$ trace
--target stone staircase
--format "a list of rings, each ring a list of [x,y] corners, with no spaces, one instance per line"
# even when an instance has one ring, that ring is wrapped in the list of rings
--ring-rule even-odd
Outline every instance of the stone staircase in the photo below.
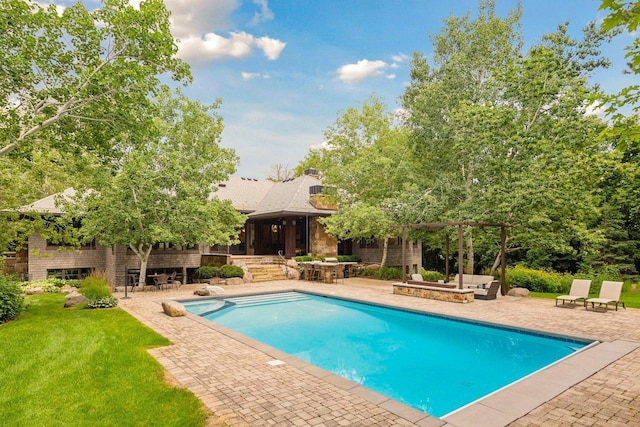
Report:
[[[255,264],[247,263],[246,265],[250,273],[252,274],[254,282],[262,282],[278,280],[286,280],[287,278],[285,274],[280,265],[272,264]]]

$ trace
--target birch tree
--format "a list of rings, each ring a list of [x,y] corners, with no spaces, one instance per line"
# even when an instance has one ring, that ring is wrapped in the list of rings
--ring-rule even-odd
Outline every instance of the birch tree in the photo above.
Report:
[[[66,217],[81,219],[80,233],[85,241],[95,239],[102,245],[118,244],[130,248],[140,259],[140,275],[145,278],[148,259],[155,244],[166,243],[184,247],[201,243],[211,245],[236,243],[240,228],[247,218],[235,210],[229,201],[223,201],[211,196],[217,182],[225,180],[234,172],[238,159],[234,151],[219,147],[223,119],[217,114],[218,102],[208,106],[190,100],[180,93],[172,97],[166,89],[159,97],[157,103],[158,117],[148,132],[145,145],[128,145],[120,168],[114,176],[106,176],[91,189],[80,191],[74,201],[65,205]]]

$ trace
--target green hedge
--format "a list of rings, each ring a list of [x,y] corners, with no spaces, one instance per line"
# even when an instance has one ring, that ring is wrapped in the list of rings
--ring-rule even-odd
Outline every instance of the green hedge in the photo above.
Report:
[[[24,299],[22,295],[22,291],[19,285],[13,281],[3,276],[0,276],[0,324],[13,320],[25,310]]]
[[[443,280],[445,279],[445,275],[439,272],[435,271],[426,270],[422,267],[421,272],[422,276],[425,281],[430,281],[435,282],[439,280]]]
[[[603,280],[608,280],[623,281],[620,277],[608,272],[575,275],[532,269],[520,266],[507,269],[506,276],[506,281],[509,287],[520,287],[528,289],[533,292],[552,293],[560,293],[565,294],[569,292],[573,279],[589,279],[592,281],[590,291],[591,295],[598,294]],[[623,289],[625,290],[629,287],[629,283],[625,282]]]
[[[224,265],[219,268],[219,275],[221,278],[244,277],[244,270],[240,267],[233,265],[232,265],[226,264],[228,265]]]
[[[200,280],[200,279],[205,280],[215,277],[219,276],[219,269],[218,267],[210,266],[202,266],[198,268],[197,268],[194,275],[195,279]]]

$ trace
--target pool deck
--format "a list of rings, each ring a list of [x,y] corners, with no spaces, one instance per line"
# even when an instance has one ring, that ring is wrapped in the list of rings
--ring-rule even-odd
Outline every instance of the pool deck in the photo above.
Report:
[[[224,287],[225,296],[295,289],[331,295],[551,333],[598,340],[602,343],[585,350],[515,384],[440,419],[432,417],[272,348],[193,315],[172,318],[163,314],[161,300],[195,298],[192,291],[202,285],[187,285],[175,290],[128,294],[130,299],[120,299],[120,307],[171,341],[173,345],[149,351],[176,381],[193,392],[215,415],[208,420],[210,426],[468,426],[640,426],[640,309],[599,312],[586,311],[581,305],[572,308],[556,307],[553,300],[507,297],[467,304],[457,304],[393,294],[391,282],[351,277],[338,284],[325,284],[289,280]],[[465,369],[482,369],[482,365],[491,362],[470,360]],[[430,367],[407,367],[408,376],[414,370]]]

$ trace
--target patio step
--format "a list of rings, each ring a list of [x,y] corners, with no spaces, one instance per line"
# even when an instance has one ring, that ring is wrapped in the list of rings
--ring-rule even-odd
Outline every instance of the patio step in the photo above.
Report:
[[[283,270],[279,265],[271,264],[247,264],[247,267],[250,273],[252,274],[254,282],[262,282],[280,280],[286,280],[287,278]]]

